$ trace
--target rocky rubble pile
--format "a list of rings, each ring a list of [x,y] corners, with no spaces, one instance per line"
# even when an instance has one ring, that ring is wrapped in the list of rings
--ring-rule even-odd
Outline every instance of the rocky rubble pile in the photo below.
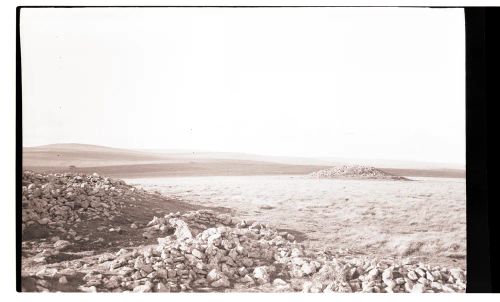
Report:
[[[356,165],[344,165],[335,167],[318,171],[309,174],[310,177],[315,178],[349,178],[372,179],[381,179],[404,180],[409,180],[406,178],[392,175],[380,170],[373,167],[364,166]]]
[[[128,185],[123,181],[100,176],[95,173],[91,175],[69,173],[59,174],[41,174],[24,170],[22,182],[22,229],[34,224],[45,225],[51,228],[60,228],[64,225],[80,222],[84,214],[86,219],[105,218],[112,220],[119,212],[124,203],[119,199],[123,197],[131,197],[135,194],[140,193],[138,189]]]
[[[45,260],[53,256],[76,257],[76,253],[65,253],[71,243],[56,236],[37,242],[40,253],[33,257],[33,269],[23,271],[23,277],[32,278],[37,291],[57,290],[65,286],[70,290],[122,292],[126,291],[141,292],[240,291],[289,292],[295,291],[314,292],[465,292],[466,272],[460,269],[431,266],[406,259],[400,260],[363,258],[333,255],[327,251],[315,251],[296,241],[292,234],[274,229],[268,225],[257,222],[239,220],[229,214],[220,214],[208,209],[183,213],[171,213],[161,217],[155,217],[142,229],[143,224],[130,226],[146,239],[157,238],[158,244],[147,246],[123,248],[118,251],[95,255],[93,250],[78,252],[81,258],[55,263]],[[148,192],[126,185],[122,180],[115,180],[97,175],[70,174],[39,174],[27,171],[23,173],[22,227],[38,226],[62,229],[64,225],[97,218],[113,219],[124,205],[123,201],[150,196]],[[31,243],[25,240],[23,249]]]
[[[350,257],[337,258],[325,252],[311,251],[295,241],[293,235],[286,232],[281,232],[257,222],[235,221],[231,216],[205,210],[193,212],[170,214],[162,218],[153,218],[145,232],[145,236],[160,235],[168,235],[158,239],[158,245],[142,248],[122,249],[116,253],[103,254],[99,259],[99,263],[109,272],[105,274],[96,270],[88,272],[83,279],[86,283],[79,288],[83,291],[148,292],[211,291],[259,291],[282,292],[296,291],[311,292],[463,292],[465,288],[466,273],[462,270],[434,267],[409,261],[380,260]]]
[[[220,225],[236,225],[239,221],[235,219],[229,214],[216,214],[210,210],[201,210],[197,211],[193,211],[182,214],[178,213],[171,213],[166,215],[162,218],[154,217],[147,225],[143,234],[144,238],[157,238],[162,235],[170,233],[174,235],[177,239],[190,238],[197,235],[206,229]]]

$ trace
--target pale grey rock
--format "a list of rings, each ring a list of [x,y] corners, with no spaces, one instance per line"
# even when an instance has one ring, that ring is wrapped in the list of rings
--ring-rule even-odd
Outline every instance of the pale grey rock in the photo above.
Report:
[[[211,286],[216,288],[225,287],[229,287],[230,285],[230,283],[227,277],[226,276],[222,276],[220,279],[216,280],[215,281],[211,283]]]
[[[49,223],[50,221],[50,219],[48,218],[43,218],[39,220],[38,219],[38,223],[41,225],[45,225]]]
[[[420,283],[417,283],[412,287],[411,292],[414,293],[423,293],[425,290],[426,289],[424,284]]]
[[[239,280],[241,281],[239,282],[249,284],[253,284],[255,283],[254,279],[249,275],[247,274]]]
[[[393,277],[393,270],[392,268],[388,268],[384,270],[382,274],[382,278],[383,280],[388,279],[392,279]]]
[[[211,283],[225,276],[221,272],[216,269],[212,269],[207,275],[207,281]]]
[[[301,269],[304,275],[310,275],[316,272],[316,266],[315,266],[312,264],[307,262],[303,264],[302,263]]]
[[[175,231],[174,235],[176,236],[177,240],[181,240],[180,241],[193,238],[192,234],[188,226],[185,222],[181,220],[177,220],[175,224]]]
[[[193,249],[191,253],[192,253],[192,255],[199,259],[203,259],[205,255],[203,253],[196,249]]]
[[[95,286],[80,286],[77,288],[81,291],[86,292],[93,292],[93,293],[97,292],[97,290]]]
[[[170,287],[161,282],[159,282],[156,286],[156,292],[170,292]]]
[[[449,270],[452,277],[456,280],[458,280],[462,282],[465,282],[465,276],[464,272],[460,269],[451,269]]]
[[[257,283],[262,284],[266,283],[270,281],[270,277],[268,272],[268,268],[264,266],[258,266],[260,267],[256,267],[253,272],[253,276]]]
[[[379,274],[379,270],[376,268],[372,268],[374,269],[370,270],[366,276],[368,279],[369,280],[373,280],[377,278]]]
[[[413,271],[409,271],[407,275],[409,279],[413,281],[417,281],[419,278],[415,272]]]
[[[146,282],[146,283],[142,285],[135,286],[133,289],[133,292],[140,292],[142,293],[147,292],[151,292],[152,286],[151,282],[147,281]]]

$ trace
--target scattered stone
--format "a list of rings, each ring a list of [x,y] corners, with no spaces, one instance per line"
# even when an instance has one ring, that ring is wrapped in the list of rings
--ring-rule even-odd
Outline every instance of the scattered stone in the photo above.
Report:
[[[62,250],[71,245],[72,244],[68,241],[62,240],[58,240],[58,241],[53,244],[55,245],[53,245],[56,250]]]
[[[47,218],[43,218],[43,219],[38,220],[38,223],[41,225],[45,225],[49,223],[50,221],[51,220]]]
[[[304,275],[310,275],[316,272],[316,267],[310,263],[306,262],[301,267],[301,269]]]
[[[254,284],[255,282],[253,278],[247,274],[239,280],[243,283],[251,284]]]
[[[147,292],[151,292],[151,288],[152,286],[151,282],[147,281],[146,282],[145,284],[136,286],[133,288],[133,292],[138,292],[142,293]]]
[[[156,285],[156,292],[170,292],[170,287],[166,286],[164,283],[160,282]]]
[[[413,271],[409,271],[407,275],[409,279],[413,281],[417,281],[419,278],[415,272]]]
[[[229,287],[230,285],[230,283],[226,276],[224,276],[219,279],[211,283],[211,286],[216,288],[223,287]]]
[[[443,288],[444,287],[440,284],[442,283],[436,282],[432,282],[430,285],[432,289],[439,291],[441,291]]]
[[[207,274],[207,278],[208,282],[213,282],[223,277],[224,275],[222,273],[215,269],[213,269]]]
[[[176,226],[176,230],[174,234],[177,238],[179,240],[193,239],[191,238],[193,237],[189,228],[185,222],[181,220],[178,220],[175,222]]]
[[[193,256],[198,257],[196,258],[202,259],[204,258],[204,254],[198,250],[197,249],[193,249],[192,252]]]
[[[258,282],[256,283],[262,284],[266,283],[270,281],[269,279],[268,268],[264,266],[259,266],[254,269],[253,274],[254,279]]]
[[[425,290],[425,285],[424,285],[420,283],[416,283],[413,287],[411,291],[413,293],[423,293]]]
[[[83,291],[84,292],[93,292],[93,293],[97,292],[97,290],[95,286],[88,286],[90,287],[84,286],[79,286],[79,290]]]
[[[289,285],[288,283],[283,280],[279,278],[277,278],[273,280],[272,284],[275,286],[284,286]]]
[[[392,268],[387,268],[387,269],[383,271],[382,275],[382,279],[385,280],[394,278],[393,277],[393,272]]]
[[[450,269],[449,271],[451,275],[454,279],[459,281],[461,282],[465,282],[465,276],[464,272],[460,269]]]

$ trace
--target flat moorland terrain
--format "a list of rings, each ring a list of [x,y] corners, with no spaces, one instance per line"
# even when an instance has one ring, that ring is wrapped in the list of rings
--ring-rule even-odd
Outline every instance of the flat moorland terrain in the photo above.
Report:
[[[62,172],[97,173],[113,177],[127,178],[185,176],[270,175],[296,175],[307,174],[333,166],[331,162],[309,159],[285,159],[276,157],[248,155],[244,154],[207,152],[174,152],[166,153],[146,151],[138,151],[89,145],[71,144],[59,144],[38,147],[24,148],[22,157],[24,169],[42,172]],[[384,167],[379,169],[396,176],[461,178],[465,177],[465,171],[460,169],[444,168],[430,168],[426,166],[422,168],[390,168]]]
[[[317,250],[358,257],[403,259],[409,257],[433,265],[466,268],[466,229],[465,170],[449,168],[384,167],[379,169],[394,176],[403,176],[413,181],[354,179],[312,179],[307,174],[332,167],[332,163],[321,161],[289,160],[244,155],[186,152],[168,153],[124,150],[97,146],[67,144],[23,149],[23,169],[44,173],[65,172],[90,174],[97,173],[102,176],[123,179],[128,183],[155,193],[144,199],[129,200],[125,199],[121,214],[111,222],[106,219],[83,221],[74,226],[76,231],[88,240],[77,241],[64,253],[52,256],[46,261],[55,262],[66,261],[64,257],[77,257],[81,250],[92,249],[94,254],[114,252],[120,247],[153,244],[157,238],[143,238],[145,225],[155,216],[161,216],[169,212],[183,212],[205,208],[215,209],[219,213],[229,212],[238,218],[270,224],[279,229],[291,232],[300,243]],[[27,228],[24,235],[26,260],[34,261],[42,249],[39,240],[56,236],[66,238],[60,232],[35,224]],[[61,290],[73,290],[77,287],[55,285]],[[37,284],[28,285],[34,280],[27,278],[25,283],[33,290]],[[26,273],[33,273],[38,267],[35,262]],[[109,232],[119,227],[127,232]],[[130,229],[132,223],[138,224],[139,229]],[[31,247],[29,242],[39,242]]]

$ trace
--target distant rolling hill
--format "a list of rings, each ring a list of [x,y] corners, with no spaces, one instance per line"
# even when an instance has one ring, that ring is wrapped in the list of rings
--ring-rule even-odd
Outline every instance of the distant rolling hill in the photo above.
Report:
[[[70,171],[88,173],[96,172],[100,174],[115,177],[152,177],[185,176],[234,175],[303,175],[342,163],[320,159],[268,156],[239,153],[157,150],[153,151],[143,150],[133,150],[81,144],[53,144],[43,146],[23,148],[23,168],[43,172],[65,172]],[[396,176],[462,177],[466,176],[463,169],[429,169],[401,168],[397,165],[393,168],[385,166],[380,169]],[[349,162],[353,165],[358,162]]]
[[[160,154],[101,146],[78,144],[54,144],[36,147],[23,147],[23,166],[30,167],[44,166],[51,167],[67,167],[71,165],[79,167],[88,167],[108,165],[119,165],[138,164],[172,162],[176,160],[164,154]]]

